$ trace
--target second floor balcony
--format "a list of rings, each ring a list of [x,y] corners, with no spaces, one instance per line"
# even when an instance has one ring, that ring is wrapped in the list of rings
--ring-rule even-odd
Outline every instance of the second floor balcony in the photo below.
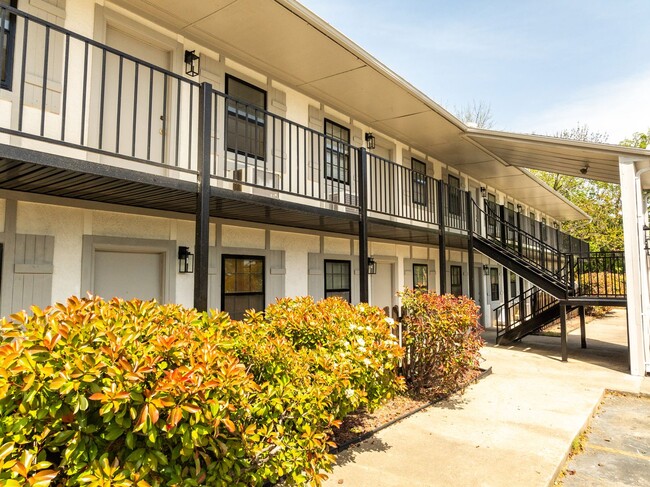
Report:
[[[325,121],[322,131],[299,123],[268,110],[266,93],[235,77],[226,77],[226,92],[146,61],[10,7],[0,6],[0,65],[2,69],[0,141],[11,154],[19,154],[19,148],[31,151],[31,164],[37,164],[40,152],[59,157],[67,173],[16,163],[4,167],[6,189],[192,213],[197,176],[207,170],[215,198],[213,209],[216,216],[352,233],[360,211],[365,209],[374,225],[370,236],[434,243],[441,229],[461,239],[467,232],[471,209],[466,191],[435,178],[417,166],[409,168],[373,153],[351,139],[349,128]],[[563,252],[584,253],[585,244],[545,224],[521,215],[505,215],[530,234]],[[494,231],[488,219],[478,219],[474,227],[486,235]],[[324,226],[314,219],[314,214],[330,223]],[[275,208],[272,216],[265,208]]]

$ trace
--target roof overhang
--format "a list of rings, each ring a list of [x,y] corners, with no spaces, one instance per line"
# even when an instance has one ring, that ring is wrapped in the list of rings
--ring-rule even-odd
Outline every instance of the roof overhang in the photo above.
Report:
[[[330,25],[294,0],[186,0],[179,9],[177,0],[113,0],[115,4],[156,22],[172,31],[221,53],[237,62],[250,65],[326,104],[453,167],[559,220],[583,219],[586,214],[522,168],[565,171],[571,166],[563,161],[575,159],[575,175],[584,164],[580,151],[556,139],[548,138],[543,158],[541,144],[537,152],[530,152],[531,146],[523,143],[515,144],[516,136],[507,133],[498,138],[499,132],[472,130]],[[614,181],[612,165],[617,163],[616,150],[606,156],[597,151],[589,153],[594,156],[594,172],[588,175]]]

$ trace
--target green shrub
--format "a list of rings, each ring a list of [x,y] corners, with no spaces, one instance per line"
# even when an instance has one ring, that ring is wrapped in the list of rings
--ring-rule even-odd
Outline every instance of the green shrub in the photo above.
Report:
[[[405,329],[403,333],[408,352],[408,359],[406,376],[409,389],[417,393],[435,394],[445,394],[453,391],[459,387],[469,372],[478,368],[480,357],[480,349],[484,342],[480,335],[482,329],[478,321],[479,309],[473,300],[464,296],[457,297],[450,294],[440,295],[414,290],[406,289],[401,294],[405,315],[402,321]]]
[[[272,307],[267,320],[262,313],[250,313],[244,322],[231,321],[226,313],[200,313],[175,305],[161,305],[151,302],[71,298],[65,306],[60,304],[42,311],[33,307],[33,317],[20,312],[1,322],[0,366],[0,485],[23,486],[183,486],[258,485],[284,477],[287,484],[319,484],[333,461],[328,437],[341,414],[350,407],[340,382],[358,390],[359,401],[377,402],[400,386],[393,369],[400,352],[388,346],[373,348],[368,360],[387,360],[384,364],[365,370],[356,359],[336,359],[327,346],[327,336],[310,349],[287,330],[287,322],[296,327],[313,328],[319,337],[321,328],[332,328],[326,314],[304,314],[306,321],[278,311],[282,305],[292,310],[290,299]],[[351,315],[362,326],[381,326],[380,320],[357,311]],[[340,308],[340,303],[312,303],[312,309]],[[304,300],[297,300],[297,308],[311,309]],[[341,327],[346,323],[341,310]]]

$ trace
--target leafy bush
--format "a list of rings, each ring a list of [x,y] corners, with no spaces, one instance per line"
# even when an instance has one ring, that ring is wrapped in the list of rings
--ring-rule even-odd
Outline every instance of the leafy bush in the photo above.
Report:
[[[330,330],[310,348],[289,331],[288,324],[297,329],[313,328],[315,336],[322,336],[321,328],[331,328],[327,310],[346,324],[344,306],[337,301],[324,304],[297,300],[295,309],[288,299],[271,308],[268,319],[261,313],[250,313],[243,322],[231,321],[226,313],[200,313],[175,305],[161,305],[151,302],[71,298],[66,305],[59,304],[43,311],[33,307],[33,317],[20,312],[1,322],[0,366],[0,485],[45,487],[49,485],[178,486],[258,485],[284,477],[289,484],[319,484],[334,459],[328,452],[331,429],[351,405],[341,383],[358,392],[359,402],[376,403],[399,386],[393,370],[400,351],[389,357],[389,345],[373,347],[366,357],[378,367],[364,369],[356,358],[336,358],[326,345]],[[370,336],[383,337],[381,320],[349,306],[353,318]],[[303,323],[293,309],[305,311]]]
[[[479,308],[471,298],[463,296],[457,297],[450,294],[441,295],[415,290],[406,289],[401,294],[405,315],[402,321],[405,329],[404,337],[408,352],[406,375],[409,388],[415,392],[435,395],[449,393],[457,388],[469,372],[478,368],[480,357],[480,349],[484,342],[480,335],[482,328],[478,322]]]

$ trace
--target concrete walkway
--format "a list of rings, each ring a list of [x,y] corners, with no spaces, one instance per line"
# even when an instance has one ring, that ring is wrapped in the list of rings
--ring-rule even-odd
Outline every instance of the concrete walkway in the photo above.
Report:
[[[560,339],[552,337],[528,337],[521,343],[504,347],[494,347],[494,334],[487,332],[488,345],[483,349],[484,365],[493,367],[492,374],[467,390],[463,396],[456,397],[420,412],[381,432],[369,440],[338,455],[338,464],[326,485],[370,486],[545,486],[552,482],[561,467],[573,440],[586,424],[606,389],[650,393],[650,379],[627,375],[625,339],[625,314],[623,310],[613,318],[593,321],[587,325],[588,350],[581,350],[579,330],[569,335],[569,363],[560,362]]]

